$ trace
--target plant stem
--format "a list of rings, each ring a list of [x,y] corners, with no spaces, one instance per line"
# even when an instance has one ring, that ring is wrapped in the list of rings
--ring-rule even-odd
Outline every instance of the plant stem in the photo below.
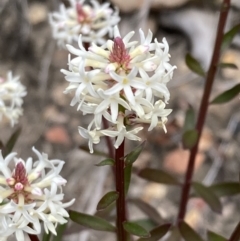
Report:
[[[194,168],[195,161],[198,150],[199,141],[201,136],[208,108],[210,94],[212,89],[212,87],[217,69],[218,61],[219,61],[221,45],[224,33],[224,28],[226,21],[230,5],[231,0],[224,0],[221,10],[219,20],[216,39],[212,58],[210,66],[207,74],[204,91],[200,106],[198,118],[196,126],[196,130],[198,131],[198,139],[196,144],[191,150],[188,165],[182,192],[179,212],[178,217],[178,221],[183,220],[185,216],[191,184]]]
[[[123,227],[123,222],[126,221],[126,214],[125,199],[124,180],[124,140],[117,150],[116,151],[115,160],[115,167],[116,167],[115,171],[116,175],[116,190],[119,194],[119,196],[116,203],[117,207],[117,235],[118,241],[126,241],[126,233]]]
[[[28,234],[31,241],[39,241],[38,237],[36,235]]]
[[[230,238],[229,237],[229,241],[239,241],[240,237],[240,222],[239,222],[232,234]]]
[[[109,136],[105,136],[105,138],[108,148],[109,153],[109,157],[114,159],[114,150],[112,141]],[[103,119],[103,125],[104,129],[108,129],[108,127],[109,127],[106,119],[104,117]]]

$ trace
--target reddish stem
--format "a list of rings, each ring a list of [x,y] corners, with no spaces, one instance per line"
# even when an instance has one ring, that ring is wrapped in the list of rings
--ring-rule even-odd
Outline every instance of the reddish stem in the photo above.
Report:
[[[36,235],[28,234],[29,237],[31,241],[39,241],[38,237]]]
[[[127,237],[126,233],[123,227],[123,222],[126,221],[126,212],[125,199],[124,180],[124,140],[117,150],[116,151],[115,154],[115,164],[116,170],[115,168],[116,178],[116,190],[119,194],[116,205],[117,205],[117,233],[118,241],[127,241],[126,237]]]
[[[209,100],[210,95],[215,76],[220,55],[221,45],[224,33],[224,28],[226,21],[230,5],[231,0],[224,0],[220,14],[218,26],[216,40],[212,58],[210,66],[207,75],[204,92],[202,98],[200,107],[199,114],[196,126],[196,130],[198,131],[198,140],[195,146],[191,149],[185,180],[183,187],[178,217],[178,221],[183,220],[185,216],[189,195],[194,168],[195,161],[198,150],[199,141],[201,136],[208,108]]]
[[[239,241],[240,237],[240,222],[239,222],[234,231],[229,239],[229,241]]]

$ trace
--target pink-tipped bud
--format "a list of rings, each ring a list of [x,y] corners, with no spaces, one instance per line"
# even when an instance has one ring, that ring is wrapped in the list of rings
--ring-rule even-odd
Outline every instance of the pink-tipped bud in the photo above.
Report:
[[[23,188],[24,187],[22,183],[18,182],[19,183],[16,183],[14,187],[16,191],[21,191]]]
[[[129,63],[130,59],[130,57],[125,46],[123,41],[120,37],[116,37],[115,39],[114,37],[114,42],[113,46],[112,51],[110,54],[109,59],[111,63],[117,63],[123,67],[127,67]]]
[[[24,165],[21,161],[19,162],[18,162],[15,169],[15,173],[13,177],[15,178],[16,182],[22,183],[23,185],[27,183],[28,181],[26,174],[26,170]]]
[[[80,23],[84,21],[87,17],[87,15],[84,11],[82,6],[79,2],[78,4],[77,2],[76,7],[78,18],[78,22]]]
[[[9,186],[10,185],[11,186],[15,184],[15,179],[13,178],[7,178],[6,180]]]

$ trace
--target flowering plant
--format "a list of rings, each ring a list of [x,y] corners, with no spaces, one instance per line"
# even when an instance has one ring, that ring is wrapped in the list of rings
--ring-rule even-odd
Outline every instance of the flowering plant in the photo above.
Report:
[[[83,41],[88,42],[94,42],[98,43],[103,44],[105,41],[104,37],[108,34],[112,37],[112,30],[113,26],[117,24],[120,20],[118,14],[118,10],[113,11],[109,6],[109,3],[100,4],[95,0],[90,1],[91,5],[85,3],[85,0],[70,0],[70,7],[66,8],[62,3],[59,12],[54,12],[49,15],[50,23],[52,27],[53,33],[53,37],[58,40],[58,45],[65,48],[65,43],[71,43],[78,40],[79,34],[82,34]]]
[[[33,147],[33,152],[37,155],[37,160],[33,164],[33,160],[30,156],[26,161],[16,157],[16,153],[11,153],[4,158],[3,157],[1,151],[0,152],[0,206],[0,237],[8,237],[14,233],[18,241],[23,241],[26,234],[32,234],[36,235],[41,233],[41,226],[40,222],[42,221],[46,233],[51,232],[56,235],[57,235],[55,228],[57,224],[63,224],[67,222],[68,212],[64,209],[74,203],[74,199],[67,203],[62,203],[63,197],[62,186],[68,182],[59,175],[59,174],[65,162],[57,159],[49,160],[47,154],[43,153],[42,154]],[[14,162],[15,166],[13,170],[10,167],[10,162]]]
[[[114,40],[108,40],[105,44],[100,47],[94,44],[86,50],[82,43],[82,36],[79,37],[79,50],[70,45],[67,45],[68,50],[77,57],[69,60],[69,70],[62,70],[69,85],[65,91],[67,93],[76,91],[71,103],[72,106],[78,104],[77,109],[82,111],[85,114],[93,114],[93,119],[86,129],[79,126],[79,133],[85,138],[89,139],[89,144],[90,152],[93,153],[93,144],[99,144],[101,136],[117,137],[114,147],[117,148],[120,146],[124,138],[132,140],[141,140],[136,134],[144,127],[138,127],[132,130],[128,130],[131,125],[142,123],[149,124],[149,132],[156,126],[162,126],[166,132],[165,124],[167,120],[167,116],[171,113],[171,109],[165,109],[166,104],[171,96],[166,85],[172,77],[173,71],[176,67],[169,64],[169,47],[165,37],[162,43],[159,43],[156,38],[152,43],[152,33],[150,30],[146,37],[141,29],[139,30],[140,36],[140,44],[136,41],[130,41],[134,33],[133,31],[122,38],[116,25],[114,29]],[[102,129],[102,118],[105,118],[109,123],[109,129]]]
[[[12,72],[8,72],[7,77],[6,79],[2,78],[0,78],[0,122],[4,116],[5,117],[10,120],[12,126],[17,123],[20,115],[22,115],[23,111],[22,107],[23,101],[23,97],[27,95],[26,89],[21,83],[19,80],[19,76],[17,76],[13,77]]]

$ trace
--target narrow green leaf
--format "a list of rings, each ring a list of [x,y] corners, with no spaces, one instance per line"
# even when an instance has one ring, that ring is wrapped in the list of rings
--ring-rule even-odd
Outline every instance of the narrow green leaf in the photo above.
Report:
[[[73,221],[85,227],[87,227],[95,230],[104,231],[115,232],[116,228],[111,224],[105,220],[99,217],[82,213],[70,210],[69,212],[70,218]]]
[[[238,84],[236,85],[230,89],[226,91],[225,91],[221,94],[214,98],[210,103],[211,104],[222,104],[227,102],[231,100],[235,97],[240,93],[240,84]]]
[[[185,131],[194,129],[195,125],[195,114],[193,109],[190,105],[190,107],[186,112],[184,124],[183,128],[183,132],[185,132]]]
[[[134,199],[129,199],[129,203],[130,202],[134,204],[142,211],[151,219],[157,224],[162,223],[163,221],[163,220],[158,211],[154,207],[140,199],[136,198]]]
[[[188,130],[185,132],[184,133],[182,137],[183,148],[186,149],[190,149],[194,147],[197,142],[198,138],[198,131],[193,129],[194,130]]]
[[[100,211],[98,210],[102,210],[106,208],[110,205],[115,201],[117,200],[119,196],[118,192],[114,191],[111,191],[109,192],[102,197],[97,206],[97,210]]]
[[[106,159],[95,165],[96,166],[104,166],[108,165],[113,166],[115,165],[115,161],[113,159],[109,158]]]
[[[57,236],[53,235],[53,237],[51,241],[61,241],[63,240],[63,236],[64,232],[67,227],[67,223],[66,223],[62,225],[58,225],[56,229]]]
[[[125,165],[131,165],[136,161],[143,149],[145,144],[145,140],[144,142],[140,144],[140,145],[133,149],[133,151],[132,151],[128,154],[127,154],[125,158],[126,158],[125,161]]]
[[[134,224],[135,223],[139,225],[145,229],[146,231],[151,232],[149,231],[156,227],[156,223],[151,219],[147,218],[145,218],[143,219],[134,220]]]
[[[47,235],[46,231],[43,236],[42,241],[50,241],[51,237],[51,233],[50,231]]]
[[[185,58],[185,61],[189,69],[193,71],[195,73],[203,77],[205,77],[205,72],[199,62],[193,57],[188,53]]]
[[[209,205],[212,210],[213,211],[217,213],[221,213],[222,211],[222,206],[220,201],[216,194],[212,192],[212,191],[209,187],[205,186],[202,184],[195,182],[193,182],[192,185],[196,193]]]
[[[157,227],[151,230],[150,233],[151,236],[148,238],[141,238],[136,241],[157,241],[163,237],[169,230],[171,226],[171,224],[164,224],[162,225]]]
[[[211,231],[208,231],[207,234],[208,239],[206,240],[211,241],[227,241],[227,239],[218,234],[215,233]]]
[[[220,183],[214,184],[209,187],[211,191],[215,193],[218,197],[228,196],[232,196],[235,195],[240,194],[240,187],[239,182],[222,182],[224,183]]]
[[[10,137],[6,144],[5,145],[5,149],[4,147],[3,151],[4,149],[3,154],[4,157],[8,155],[10,153],[11,153],[21,133],[21,129],[22,131],[21,127],[20,127],[16,129]]]
[[[239,24],[235,26],[226,33],[225,33],[223,38],[221,47],[221,51],[224,51],[229,48],[229,47],[233,40],[236,34],[237,35],[239,33],[240,29],[240,24]]]
[[[220,63],[218,66],[221,68],[225,68],[238,69],[238,66],[236,64],[232,63]]]
[[[179,181],[174,177],[168,173],[162,170],[159,170],[150,168],[146,168],[144,169],[143,169],[137,174],[141,177],[150,181],[151,181],[163,184],[174,185],[180,185]]]
[[[136,223],[135,222],[125,221],[123,224],[124,229],[129,233],[136,236],[141,237],[146,237],[144,238],[150,237],[150,234],[142,227]]]
[[[131,178],[132,169],[132,165],[127,165],[124,169],[124,183],[125,195],[127,195],[129,189]]]
[[[183,221],[181,221],[178,226],[182,237],[183,237],[185,241],[203,241],[203,239],[199,236],[200,235],[196,233],[195,230],[192,229],[188,224]]]
[[[181,235],[177,226],[174,227],[174,226],[170,229],[168,239],[167,237],[166,241],[180,241],[182,240]]]
[[[92,154],[98,156],[109,157],[107,156],[109,155],[104,152],[99,151],[95,150],[94,151]],[[89,154],[90,154],[89,147],[85,145],[81,145],[80,147],[79,145],[79,149],[88,153]]]

